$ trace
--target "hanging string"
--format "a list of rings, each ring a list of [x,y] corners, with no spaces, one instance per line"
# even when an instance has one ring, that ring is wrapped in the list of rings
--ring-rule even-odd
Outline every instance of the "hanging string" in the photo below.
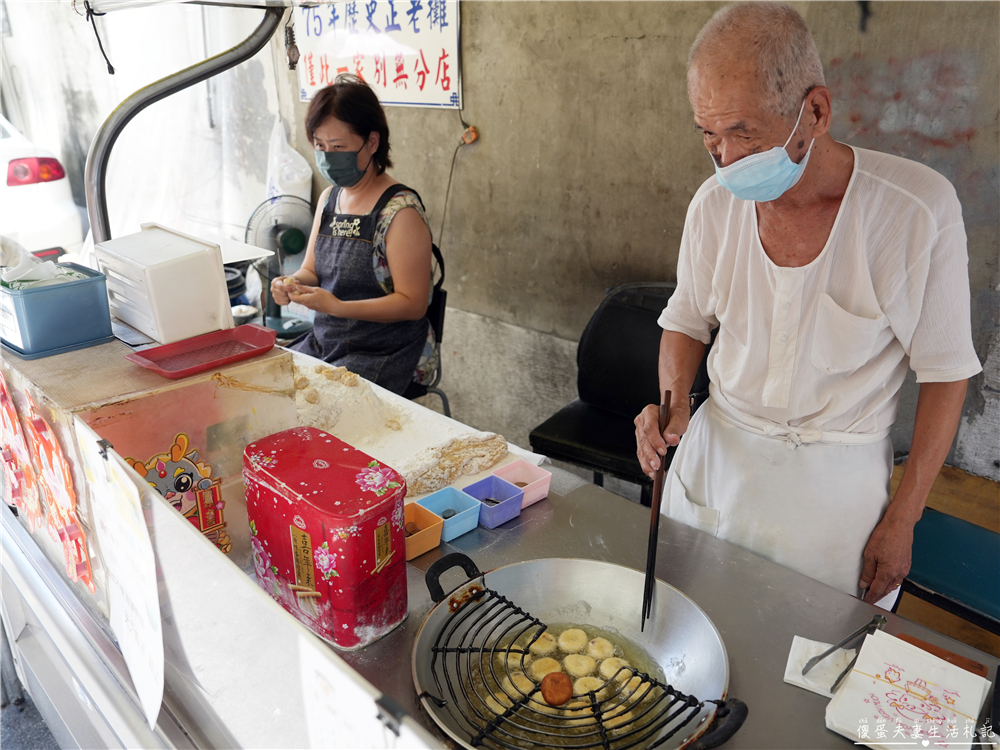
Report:
[[[109,74],[114,75],[115,71],[103,47],[96,25],[95,16],[103,16],[107,13],[94,11],[90,4],[89,0],[84,0],[84,5],[86,12],[86,21],[92,24],[98,42],[99,48],[107,64]]]

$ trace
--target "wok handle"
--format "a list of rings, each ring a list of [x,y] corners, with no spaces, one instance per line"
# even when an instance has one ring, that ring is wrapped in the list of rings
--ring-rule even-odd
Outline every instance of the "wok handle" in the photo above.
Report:
[[[730,739],[743,724],[748,714],[748,706],[743,702],[734,698],[730,698],[721,703],[713,722],[713,728],[690,745],[686,750],[709,750],[720,746]]]
[[[469,577],[469,580],[481,577],[482,573],[472,559],[461,553],[448,554],[432,563],[425,574],[425,582],[432,599],[436,603],[443,601],[446,597],[439,580],[440,576],[446,571],[453,567],[461,566]]]

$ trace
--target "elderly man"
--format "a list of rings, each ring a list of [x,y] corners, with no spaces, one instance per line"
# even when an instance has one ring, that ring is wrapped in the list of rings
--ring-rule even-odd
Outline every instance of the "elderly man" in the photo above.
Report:
[[[661,436],[654,404],[636,418],[637,453],[644,471],[652,475],[670,445],[680,444],[666,476],[662,512],[840,589],[886,606],[909,569],[913,530],[955,434],[969,377],[982,369],[971,343],[966,238],[956,191],[941,175],[918,163],[836,142],[830,135],[831,98],[812,36],[799,14],[782,3],[753,3],[723,8],[700,32],[689,55],[688,88],[696,127],[715,163],[716,174],[700,186],[688,209],[679,256],[676,291],[661,316],[660,385],[673,393],[668,426]],[[909,460],[897,492],[889,499],[892,450],[888,435],[908,365],[921,383]],[[720,329],[708,360],[711,398],[692,418],[686,398],[714,327]]]

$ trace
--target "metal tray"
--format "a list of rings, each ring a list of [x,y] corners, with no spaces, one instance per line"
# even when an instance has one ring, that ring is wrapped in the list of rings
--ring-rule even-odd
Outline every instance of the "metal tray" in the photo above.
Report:
[[[273,348],[277,335],[275,330],[253,324],[246,324],[235,328],[212,333],[124,355],[126,359],[169,379],[178,379],[265,353]]]

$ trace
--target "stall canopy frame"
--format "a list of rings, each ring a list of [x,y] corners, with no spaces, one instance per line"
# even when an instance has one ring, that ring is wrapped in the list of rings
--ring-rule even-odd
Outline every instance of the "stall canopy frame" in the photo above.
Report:
[[[264,17],[252,34],[244,41],[232,48],[142,88],[124,100],[100,127],[90,147],[85,168],[85,189],[88,213],[95,245],[111,239],[110,224],[107,207],[106,176],[111,151],[118,137],[127,125],[137,114],[150,105],[173,94],[228,70],[253,57],[268,43],[281,22],[285,9],[292,6],[293,2],[243,2],[232,0],[222,3],[205,2],[200,3],[264,9]],[[107,0],[92,3],[93,10],[102,11],[157,4],[148,0]]]

